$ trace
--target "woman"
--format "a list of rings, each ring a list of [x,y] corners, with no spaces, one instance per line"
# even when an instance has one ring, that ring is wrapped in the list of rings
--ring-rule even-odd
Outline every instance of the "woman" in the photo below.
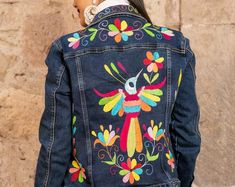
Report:
[[[141,186],[161,187],[165,186],[174,187],[190,187],[194,179],[194,172],[196,159],[200,151],[201,139],[198,127],[200,112],[196,94],[195,56],[189,45],[189,41],[181,32],[152,24],[146,11],[142,0],[108,0],[104,1],[74,0],[74,6],[79,12],[81,23],[85,28],[81,30],[61,36],[52,42],[48,55],[45,62],[48,67],[48,72],[45,84],[45,108],[40,122],[39,137],[41,145],[35,177],[35,187],[57,187],[94,186],[98,187]]]

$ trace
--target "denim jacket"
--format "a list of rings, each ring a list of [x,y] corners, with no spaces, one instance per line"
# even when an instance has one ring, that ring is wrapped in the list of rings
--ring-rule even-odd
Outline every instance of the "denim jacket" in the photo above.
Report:
[[[81,30],[58,37],[52,43],[45,61],[48,68],[45,83],[45,108],[41,118],[39,129],[39,139],[41,146],[37,163],[35,179],[35,187],[118,187],[122,186],[175,187],[190,187],[194,179],[194,172],[196,160],[200,150],[201,138],[198,126],[199,122],[200,112],[195,89],[196,78],[195,69],[195,56],[189,45],[189,41],[181,32],[149,23],[132,5],[115,5],[104,9],[96,15],[91,24]]]

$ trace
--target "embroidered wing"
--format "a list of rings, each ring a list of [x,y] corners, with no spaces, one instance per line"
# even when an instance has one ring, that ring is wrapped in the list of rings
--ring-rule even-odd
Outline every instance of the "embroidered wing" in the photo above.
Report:
[[[157,102],[161,101],[160,100],[160,96],[164,95],[163,94],[162,90],[159,88],[161,88],[165,85],[166,79],[165,77],[164,80],[161,82],[160,83],[151,85],[143,86],[142,87],[138,89],[139,94],[138,95],[141,101],[141,109],[144,111],[151,111],[151,107],[157,106]]]
[[[101,93],[97,90],[94,87],[94,91],[98,96],[102,97],[99,101],[99,105],[104,105],[103,110],[104,112],[108,112],[111,111],[111,113],[114,117],[118,112],[118,114],[120,117],[123,115],[124,111],[122,106],[124,101],[125,95],[122,89],[115,90],[107,93]]]

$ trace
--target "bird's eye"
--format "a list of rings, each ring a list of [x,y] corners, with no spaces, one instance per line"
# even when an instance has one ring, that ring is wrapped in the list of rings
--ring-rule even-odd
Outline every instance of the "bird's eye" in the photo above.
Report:
[[[130,87],[134,87],[134,86],[133,82],[130,82],[129,85]]]

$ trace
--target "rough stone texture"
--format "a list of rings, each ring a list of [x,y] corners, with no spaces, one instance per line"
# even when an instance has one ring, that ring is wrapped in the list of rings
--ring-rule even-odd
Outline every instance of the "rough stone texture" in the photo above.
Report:
[[[33,186],[36,162],[39,149],[38,134],[38,127],[44,104],[44,84],[46,72],[44,61],[49,43],[60,35],[80,29],[77,13],[72,6],[73,1],[51,0],[0,0],[0,104],[0,186],[14,187],[23,186],[27,187]],[[202,139],[202,147],[196,167],[194,187],[223,187],[235,185],[235,165],[233,161],[235,146],[234,132],[235,102],[233,95],[235,91],[235,79],[234,75],[235,65],[235,0],[146,0],[147,9],[154,23],[181,30],[191,41],[191,46],[197,56],[197,93],[201,109],[200,128]]]

